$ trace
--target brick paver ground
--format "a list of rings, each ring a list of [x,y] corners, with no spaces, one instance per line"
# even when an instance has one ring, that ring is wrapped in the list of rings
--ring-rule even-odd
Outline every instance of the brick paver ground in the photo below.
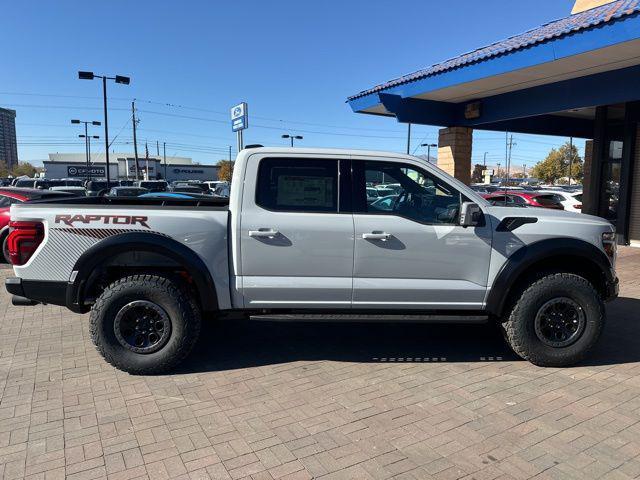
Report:
[[[620,257],[621,298],[608,306],[609,322],[598,349],[585,365],[566,369],[537,368],[511,355],[496,330],[486,326],[383,325],[316,325],[264,323],[230,324],[207,328],[196,352],[180,370],[172,375],[148,377],[126,375],[103,362],[90,343],[86,318],[55,306],[13,307],[2,287],[0,313],[0,478],[23,478],[213,478],[290,479],[323,478],[491,479],[500,478],[600,478],[623,479],[640,477],[640,249],[623,249]],[[1,270],[0,281],[11,271]]]

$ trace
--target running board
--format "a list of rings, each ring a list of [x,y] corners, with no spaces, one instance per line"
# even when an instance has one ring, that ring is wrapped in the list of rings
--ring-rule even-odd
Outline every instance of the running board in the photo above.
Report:
[[[251,315],[249,320],[280,322],[309,322],[313,321],[322,322],[404,322],[437,323],[485,323],[489,319],[488,315],[448,315],[444,314],[436,315],[404,314],[325,314],[263,314],[261,315]]]

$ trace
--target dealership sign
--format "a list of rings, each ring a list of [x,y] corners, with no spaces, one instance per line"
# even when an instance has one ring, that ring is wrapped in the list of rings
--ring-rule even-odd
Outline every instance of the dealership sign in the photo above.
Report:
[[[243,102],[231,108],[231,117],[232,131],[236,132],[248,128],[248,107],[246,102]]]
[[[67,166],[68,177],[84,177],[88,176],[95,177],[106,177],[106,172],[105,167],[101,167],[93,166],[88,168],[84,166]]]
[[[174,168],[172,173],[179,174],[181,173],[186,174],[205,174],[204,170],[195,169],[181,168]]]

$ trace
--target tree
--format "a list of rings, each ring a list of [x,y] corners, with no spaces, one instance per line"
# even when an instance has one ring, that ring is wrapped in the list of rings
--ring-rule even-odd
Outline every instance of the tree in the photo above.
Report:
[[[33,165],[28,162],[21,162],[13,168],[11,172],[13,176],[17,177],[21,176],[25,176],[32,177],[34,176],[37,170]]]
[[[583,177],[583,160],[579,155],[578,150],[575,145],[572,145],[568,142],[557,149],[553,148],[549,153],[545,159],[537,163],[531,170],[531,176],[539,179],[546,183],[566,183],[569,176],[569,164],[571,159],[571,180],[581,182]]]
[[[5,178],[9,176],[9,171],[7,167],[6,162],[2,161],[0,161],[0,177]]]
[[[483,171],[487,168],[481,164],[475,164],[474,167],[472,174],[472,178],[471,179],[472,183],[482,183],[484,182]]]
[[[233,174],[234,162],[227,160],[222,160],[216,165],[220,167],[218,171],[218,180],[230,182]]]

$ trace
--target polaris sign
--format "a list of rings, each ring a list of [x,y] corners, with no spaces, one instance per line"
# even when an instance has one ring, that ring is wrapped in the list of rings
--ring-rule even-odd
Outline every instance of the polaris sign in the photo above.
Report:
[[[95,166],[87,168],[86,166],[68,166],[67,171],[68,177],[88,177],[86,176],[95,177],[106,177],[106,171],[105,167],[97,167]]]
[[[179,174],[205,174],[204,170],[200,169],[180,168],[174,168],[172,173]]]

